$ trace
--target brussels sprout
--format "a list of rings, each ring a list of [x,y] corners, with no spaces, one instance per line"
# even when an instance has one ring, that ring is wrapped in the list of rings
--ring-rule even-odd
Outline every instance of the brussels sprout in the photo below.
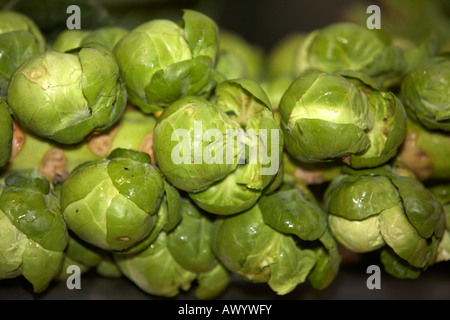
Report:
[[[11,116],[7,105],[0,95],[0,168],[10,161],[12,149],[13,131],[13,120]]]
[[[59,199],[55,194],[48,180],[43,177],[38,171],[32,170],[10,172],[4,179],[5,183],[0,189],[0,279],[13,278],[22,275],[32,284],[34,292],[41,292],[45,290],[53,279],[57,277],[61,269],[64,253],[68,240],[67,228],[59,207]]]
[[[404,103],[407,112],[411,119],[432,130],[437,130],[450,131],[450,54],[432,57],[425,63],[416,68],[406,75],[401,84],[401,92],[400,97]]]
[[[203,209],[209,212],[219,214],[231,214],[245,210],[252,206],[276,177],[281,161],[283,142],[278,124],[276,122],[267,97],[259,85],[254,80],[224,80],[216,88],[214,97],[209,100],[198,97],[184,97],[171,105],[161,114],[154,131],[154,147],[156,162],[167,180],[178,189],[188,192],[190,197]]]
[[[297,75],[309,70],[316,70],[324,72],[333,72],[345,70],[349,70],[363,72],[373,78],[381,89],[385,90],[399,83],[403,75],[406,64],[405,58],[402,49],[394,45],[391,35],[381,30],[372,30],[360,25],[347,22],[339,22],[314,31],[309,34],[302,45],[295,60],[295,68]]]
[[[442,181],[450,178],[450,164],[447,160],[450,156],[450,136],[447,132],[439,130],[432,130],[428,129],[421,124],[414,121],[408,117],[407,122],[407,130],[405,139],[395,159],[394,165],[398,167],[404,167],[413,173],[417,179],[424,181],[437,180]]]
[[[301,75],[295,80],[284,94],[280,103],[281,125],[284,134],[286,150],[293,158],[308,163],[343,161],[354,168],[371,167],[378,166],[386,162],[394,156],[404,139],[406,132],[406,115],[403,105],[397,97],[390,92],[380,91],[370,79],[363,74],[355,72],[346,72],[328,73],[312,71]]]
[[[214,21],[199,12],[185,9],[181,25],[168,20],[160,19],[154,19],[139,26],[123,37],[116,45],[113,51],[119,64],[120,70],[127,87],[130,101],[144,112],[149,113],[162,110],[173,102],[182,97],[190,95],[207,96],[216,84],[214,68],[219,45],[218,38],[218,28]]]
[[[60,52],[67,52],[83,46],[91,42],[96,42],[105,46],[108,50],[112,51],[121,38],[127,34],[128,30],[124,28],[112,26],[113,27],[104,27],[93,30],[71,29],[66,30],[60,33],[52,45],[52,50]]]
[[[249,42],[238,34],[228,31],[221,30],[220,34],[219,49],[215,68],[219,72],[227,79],[236,79],[243,78],[253,80],[259,82],[265,74],[264,54],[261,48]]]
[[[155,226],[157,218],[157,214],[165,193],[165,183],[156,168],[152,166],[150,156],[146,153],[128,149],[119,148],[112,151],[109,157],[85,163],[75,168],[62,186],[61,197],[61,208],[69,229],[81,239],[104,250],[118,252],[126,250],[139,243],[147,237]]]
[[[439,244],[438,251],[435,262],[447,261],[450,260],[450,186],[447,182],[430,187],[429,189],[440,203],[443,207],[445,213],[446,219],[446,225],[445,229],[444,234]]]
[[[200,299],[209,299],[217,297],[227,286],[230,280],[229,273],[217,259],[210,245],[212,222],[211,218],[204,212],[199,209],[194,203],[187,199],[182,199],[182,219],[179,225],[167,234],[167,246],[173,258],[185,269],[197,273],[198,286],[196,290],[196,296]]]
[[[394,263],[391,265],[385,264],[386,271],[397,277],[411,276],[415,277],[428,266],[433,263],[437,253],[437,248],[445,228],[445,215],[442,207],[430,191],[419,181],[409,175],[397,174],[388,166],[373,169],[357,170],[344,167],[342,174],[333,180],[326,191],[324,197],[325,206],[329,214],[329,224],[331,231],[338,241],[346,248],[354,252],[362,253],[375,251],[379,249],[385,250],[382,259],[382,263]]]
[[[119,120],[126,105],[127,93],[119,74],[118,66],[112,54],[103,45],[92,43],[70,53],[63,53],[49,50],[28,59],[14,74],[11,80],[8,91],[8,102],[13,116],[26,128],[41,137],[65,144],[74,144],[80,142],[92,132],[104,130],[110,127]]]
[[[397,153],[406,136],[406,127],[407,117],[404,106],[395,94],[378,90],[374,83],[367,78],[363,77],[363,75],[351,72],[340,72],[344,75],[351,81],[367,96],[369,103],[369,117],[371,125],[367,135],[370,141],[370,147],[360,154],[353,153],[343,161],[354,168],[375,167],[385,163],[394,157]]]
[[[191,283],[195,280],[196,276],[193,272],[186,270],[175,261],[167,248],[166,232],[161,232],[153,243],[145,249],[137,254],[131,255],[116,255],[116,263],[123,274],[145,292],[154,295],[165,297],[173,297],[179,294],[181,289],[185,291],[191,288]]]
[[[182,208],[182,215],[181,222],[171,229],[159,233],[155,242],[144,250],[134,254],[115,254],[115,260],[122,273],[148,294],[166,297],[173,297],[179,294],[181,290],[186,291],[190,289],[194,280],[198,279],[199,285],[195,293],[198,299],[209,299],[217,297],[226,287],[229,282],[229,273],[218,261],[212,251],[210,244],[212,221],[189,200],[183,198],[181,202]]]
[[[9,82],[15,71],[28,59],[32,56],[45,50],[45,41],[44,37],[34,21],[21,13],[10,11],[0,11],[0,96],[7,100]]]
[[[22,127],[16,122],[14,127],[13,142],[14,147],[13,152],[8,170],[35,168],[39,169],[44,176],[54,183],[60,183],[64,182],[75,167],[89,161],[98,160],[105,157],[115,149],[119,148],[132,149],[148,153],[152,159],[152,164],[155,164],[153,153],[153,130],[157,120],[152,115],[146,115],[139,111],[134,109],[126,109],[123,114],[120,120],[110,128],[104,131],[92,134],[79,144],[71,145],[60,144],[37,136]]]
[[[235,215],[217,218],[213,223],[212,236],[212,248],[218,258],[227,269],[235,273],[247,281],[255,283],[267,283],[273,291],[281,295],[291,292],[295,287],[309,279],[314,288],[321,289],[329,285],[336,275],[338,271],[340,260],[336,244],[327,229],[327,216],[309,192],[303,192],[300,188],[287,185],[269,195],[261,197],[257,205],[246,211]]]
[[[215,163],[209,164],[204,161],[194,164],[191,163],[192,152],[187,153],[192,150],[184,150],[193,145],[198,145],[203,148],[196,153],[202,152],[209,144],[205,141],[200,140],[207,129],[215,129],[225,135],[227,130],[236,130],[240,127],[225,113],[214,104],[202,98],[196,97],[185,97],[172,104],[166,109],[158,120],[157,124],[154,131],[154,148],[156,160],[160,169],[171,184],[179,189],[190,192],[195,192],[204,190],[213,183],[222,179],[236,168],[236,163],[229,164],[224,161],[216,161]],[[193,128],[196,123],[198,127],[203,130],[197,133],[198,137],[194,136]],[[186,137],[183,136],[182,145],[175,139],[179,139],[182,133],[187,133]],[[218,147],[213,145],[209,148],[215,147],[216,153],[219,153]],[[195,139],[193,142],[184,140],[186,138]],[[225,150],[224,143],[221,147]],[[186,148],[181,148],[185,144]],[[200,141],[206,146],[201,145]],[[222,155],[227,154],[223,151]]]

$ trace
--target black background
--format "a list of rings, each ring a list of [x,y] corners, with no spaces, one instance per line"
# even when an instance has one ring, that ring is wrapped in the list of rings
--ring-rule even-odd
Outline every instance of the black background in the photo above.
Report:
[[[35,20],[50,41],[61,31],[66,28],[65,22],[68,16],[65,11],[68,5],[75,4],[80,5],[82,16],[82,29],[88,29],[110,24],[121,25],[130,29],[147,20],[158,17],[180,19],[182,7],[196,9],[207,14],[217,22],[220,28],[236,32],[252,43],[261,46],[268,53],[279,40],[293,32],[307,32],[334,22],[348,19],[347,9],[358,3],[363,10],[369,4],[380,4],[383,19],[384,2],[377,1],[323,0],[318,1],[272,0],[235,0],[177,1],[139,0],[121,1],[117,0],[103,1],[80,0],[16,1],[0,0],[0,6],[24,12]],[[369,290],[365,284],[369,275],[365,272],[370,264],[380,264],[376,257],[370,256],[357,261],[342,265],[338,276],[329,287],[321,291],[315,290],[305,283],[286,296],[278,296],[265,284],[250,284],[234,276],[232,283],[219,299],[269,299],[273,300],[312,299],[340,300],[345,299],[450,299],[450,262],[443,262],[429,268],[418,279],[412,280],[396,279],[382,272],[380,290]],[[0,299],[48,300],[53,299],[108,299],[157,300],[162,299],[146,294],[125,278],[117,279],[100,278],[94,273],[90,272],[82,277],[82,290],[70,290],[61,282],[51,284],[48,290],[41,294],[33,294],[30,285],[23,278],[9,279],[0,281]],[[180,294],[176,299],[195,299],[192,291]],[[357,12],[358,16],[364,18],[365,12]],[[442,0],[443,4],[450,1]]]

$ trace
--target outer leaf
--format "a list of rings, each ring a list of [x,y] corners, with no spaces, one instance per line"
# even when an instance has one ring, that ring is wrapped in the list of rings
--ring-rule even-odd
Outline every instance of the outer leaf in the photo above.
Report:
[[[49,250],[62,252],[67,245],[68,238],[66,225],[61,214],[58,201],[53,194],[49,192],[48,185],[46,191],[37,189],[33,189],[33,179],[22,175],[23,179],[10,182],[10,185],[4,188],[0,198],[0,209],[20,231],[26,234],[28,238],[34,241],[45,249]],[[47,180],[36,178],[38,183]],[[17,203],[22,204],[17,207]]]
[[[189,193],[189,197],[200,207],[206,211],[214,214],[227,215],[233,214],[247,210],[257,202],[263,191],[250,189],[243,185],[237,184],[235,173],[230,173],[227,177],[212,185],[203,191],[195,193]]]
[[[319,239],[323,246],[315,250],[317,258],[316,264],[310,274],[309,279],[314,288],[320,290],[326,288],[336,277],[338,273],[340,265],[341,259],[340,255],[338,251],[337,244],[331,233],[327,230],[324,235]]]
[[[199,274],[197,278],[198,283],[198,287],[195,292],[196,298],[202,300],[218,298],[218,297],[226,288],[230,282],[230,273],[219,263],[217,263],[216,266],[209,271],[204,273]]]
[[[117,195],[111,199],[109,204],[105,212],[101,212],[101,217],[104,216],[105,222],[105,230],[102,232],[105,234],[107,245],[106,250],[115,251],[121,251],[128,248],[146,238],[154,227],[156,222],[156,216],[152,215],[138,207],[135,202],[131,201],[122,195]],[[85,240],[89,240],[90,236]]]
[[[166,224],[163,231],[169,232],[173,230],[180,222],[183,216],[182,209],[182,204],[180,195],[177,189],[172,186],[168,183],[164,182],[165,197],[164,201],[168,202],[167,203],[167,219]]]
[[[316,240],[322,236],[327,226],[327,218],[325,213],[317,203],[307,200],[300,189],[295,188],[290,190],[282,190],[261,198],[259,202],[260,209],[265,223],[277,230],[283,233],[297,235],[300,239],[309,241]]]
[[[108,163],[107,170],[112,182],[120,193],[140,207],[144,211],[151,215],[155,214],[159,207],[164,191],[162,177],[150,163],[145,164],[124,158],[120,159],[114,159]]]
[[[385,210],[380,217],[380,231],[387,244],[402,258],[409,262],[412,265],[418,268],[422,268],[426,266],[427,262],[427,251],[428,247],[427,240],[419,235],[417,232],[407,219],[401,208],[392,208],[394,209]]]
[[[214,66],[213,61],[208,57],[201,56],[178,62],[171,64],[165,69],[160,69],[155,72],[149,84],[145,89],[145,94],[147,99],[147,103],[153,105],[153,108],[145,108],[143,112],[150,112],[158,110],[183,97],[192,95],[199,96],[206,96],[212,90],[214,83],[212,81],[214,74]]]
[[[33,286],[33,291],[37,293],[44,291],[53,279],[55,279],[60,272],[63,260],[63,251],[56,251],[46,250],[33,241],[27,243],[23,256],[23,265],[22,274]]]
[[[309,249],[302,250],[298,248],[292,238],[288,237],[283,237],[280,243],[274,243],[276,245],[269,254],[276,255],[276,262],[270,266],[271,270],[271,275],[268,284],[277,294],[282,295],[289,293],[300,284],[305,282],[316,262],[316,257],[313,251]]]
[[[0,211],[0,226],[2,231],[0,234],[0,279],[14,278],[21,275],[22,271],[22,257],[28,239],[26,235],[16,228],[7,216]]]
[[[430,191],[420,182],[413,178],[397,176],[390,179],[398,189],[403,202],[405,213],[409,221],[423,238],[429,238],[434,234],[439,237],[441,237],[445,228],[445,223],[441,223],[445,220],[445,214],[443,209],[439,202],[434,197]]]
[[[396,189],[387,177],[381,176],[345,176],[332,184],[328,193],[327,200],[327,208],[331,214],[337,215],[350,220],[363,220],[367,218],[378,214],[386,209],[398,206],[401,200]]]
[[[183,16],[185,36],[191,50],[193,57],[204,55],[209,57],[215,62],[219,47],[219,33],[217,24],[210,18],[198,12],[191,10],[184,10],[184,14]]]
[[[387,248],[382,250],[380,256],[386,272],[391,275],[397,278],[404,279],[417,279],[420,275],[422,271],[418,268],[414,267],[394,253],[391,249]]]
[[[171,232],[167,236],[167,247],[173,258],[185,269],[197,273],[202,273],[211,270],[217,262],[210,246],[211,226],[211,221],[205,216],[187,199],[182,200],[183,215],[181,223]]]

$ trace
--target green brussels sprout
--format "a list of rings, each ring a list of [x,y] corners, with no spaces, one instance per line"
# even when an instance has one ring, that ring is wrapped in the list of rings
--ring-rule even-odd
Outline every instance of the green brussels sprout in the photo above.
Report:
[[[52,50],[60,52],[67,52],[83,46],[91,42],[96,42],[102,44],[110,51],[112,51],[121,38],[127,34],[128,30],[122,27],[110,26],[106,27],[102,27],[94,30],[76,29],[71,29],[65,30],[59,34],[52,46]]]
[[[409,117],[429,129],[436,130],[450,131],[450,55],[435,56],[431,58],[407,74],[401,84],[401,90],[400,97],[404,104]]]
[[[210,244],[212,222],[208,216],[197,207],[189,199],[181,198],[182,220],[173,228],[158,233],[156,241],[142,251],[132,254],[114,254],[115,260],[122,273],[144,291],[150,294],[165,297],[173,297],[179,294],[181,290],[186,291],[190,289],[195,279],[199,283],[195,293],[198,299],[211,299],[217,297],[227,286],[229,282],[229,273],[218,261],[212,251]]]
[[[165,297],[173,297],[179,294],[181,289],[185,291],[191,288],[191,284],[196,278],[196,274],[185,269],[176,262],[171,255],[167,247],[167,237],[165,231],[158,234],[156,241],[139,253],[130,255],[127,254],[117,255],[115,259],[116,263],[123,274],[145,292],[153,295]]]
[[[283,147],[283,141],[279,127],[276,122],[266,94],[257,83],[251,80],[236,79],[221,82],[217,87],[214,95],[210,100],[192,96],[180,99],[165,109],[158,121],[154,131],[154,149],[156,161],[161,171],[170,183],[178,189],[188,192],[191,199],[204,210],[217,214],[233,214],[247,209],[253,205],[274,180],[279,170]]]
[[[380,91],[372,81],[360,74],[356,74],[352,72],[341,72],[361,90],[367,96],[369,103],[369,117],[372,124],[371,129],[367,132],[370,142],[370,147],[360,154],[352,154],[343,161],[354,168],[375,167],[385,163],[394,157],[397,153],[406,136],[406,127],[407,117],[405,109],[401,101],[396,95],[391,92]]]
[[[225,135],[227,130],[240,128],[228,116],[214,104],[202,98],[196,97],[185,97],[175,102],[166,109],[158,120],[154,132],[154,147],[155,155],[158,166],[170,183],[179,189],[190,192],[194,192],[203,190],[210,186],[214,182],[222,179],[236,168],[234,163],[229,164],[224,161],[220,161],[210,164],[198,161],[198,164],[191,164],[191,154],[186,150],[182,149],[178,141],[170,141],[179,137],[183,132],[193,136],[193,129],[196,121],[203,131],[200,131],[198,135],[202,135],[208,129],[214,129],[218,130]],[[183,142],[190,145],[197,142],[185,141],[183,136]],[[172,152],[176,156],[180,156],[179,159],[172,160]],[[206,148],[207,143],[202,141],[206,146],[201,149]],[[178,150],[174,148],[179,145]],[[191,138],[190,135],[185,138]],[[215,152],[219,153],[219,149]],[[183,165],[185,161],[187,164]]]
[[[73,144],[81,142],[90,133],[107,129],[117,122],[122,114],[127,102],[127,94],[125,86],[120,77],[118,66],[112,54],[103,45],[92,43],[70,53],[63,53],[50,50],[35,55],[22,64],[12,77],[8,91],[8,101],[11,112],[15,119],[32,132],[41,137],[65,144]]]
[[[433,263],[437,253],[437,248],[445,229],[445,214],[442,207],[433,195],[421,182],[410,175],[396,173],[391,167],[386,165],[375,169],[356,170],[344,167],[342,173],[332,181],[325,192],[324,197],[325,208],[329,213],[328,219],[330,230],[340,244],[353,252],[362,253],[379,250],[383,251],[381,258],[387,272],[399,278],[408,277],[415,278],[426,268]]]
[[[185,10],[182,23],[178,24],[169,20],[161,19],[154,19],[137,27],[122,38],[116,45],[113,51],[116,57],[129,94],[129,100],[146,113],[152,113],[163,109],[173,102],[182,97],[190,95],[207,96],[216,84],[214,68],[219,45],[218,27],[215,22],[208,17],[198,12],[191,10]]]
[[[151,157],[146,153],[134,150],[118,148],[112,151],[108,157],[83,164],[74,169],[62,186],[61,195],[61,209],[69,229],[81,239],[104,250],[118,252],[129,249],[143,241],[151,232],[156,224],[158,211],[164,196],[167,184],[163,179],[157,169],[151,165]]]
[[[4,184],[0,189],[0,279],[13,278],[21,275],[32,284],[34,292],[41,292],[45,290],[53,279],[57,277],[60,272],[68,239],[67,228],[60,210],[59,199],[54,192],[50,183],[38,171],[32,170],[12,171],[4,178]]]
[[[182,199],[177,189],[167,183],[164,183],[164,195],[159,208],[155,216],[156,221],[153,228],[147,237],[135,245],[119,252],[114,252],[114,255],[126,255],[128,256],[136,254],[144,250],[155,243],[160,233],[166,233],[170,232],[179,225],[182,219],[183,212],[182,211]]]
[[[393,93],[380,91],[369,77],[357,72],[348,72],[327,73],[315,71],[309,71],[299,76],[291,85],[282,97],[280,104],[281,126],[284,134],[286,150],[293,158],[303,162],[310,163],[341,161],[355,168],[374,167],[381,165],[394,157],[403,141],[406,133],[406,113],[401,102]]]
[[[432,130],[428,129],[421,124],[414,121],[408,117],[407,122],[407,130],[405,139],[395,159],[393,165],[397,167],[404,167],[413,173],[420,181],[443,181],[450,178],[450,164],[447,160],[450,156],[450,136],[447,132],[439,130]]]
[[[249,42],[240,35],[230,31],[221,30],[220,33],[219,49],[215,68],[219,72],[227,79],[237,79],[241,78],[253,80],[259,82],[263,77],[265,73],[264,54],[261,48]]]
[[[372,30],[360,25],[348,22],[339,22],[311,32],[305,40],[297,54],[294,67],[298,75],[308,70],[316,70],[324,72],[333,72],[345,70],[349,70],[363,72],[373,78],[381,89],[385,90],[398,84],[403,76],[406,65],[404,54],[402,49],[394,45],[392,36],[388,33],[376,29]]]
[[[7,100],[8,90],[8,86],[12,76],[17,69],[23,63],[32,56],[45,50],[45,40],[43,35],[35,23],[29,18],[21,13],[10,11],[0,11],[0,96]]]
[[[152,159],[152,165],[154,161],[152,142],[153,130],[157,120],[151,115],[146,115],[135,109],[126,109],[118,122],[108,129],[101,132],[93,133],[82,142],[74,145],[70,145],[60,144],[47,139],[41,138],[35,135],[21,126],[16,121],[14,129],[13,142],[14,148],[10,163],[7,169],[12,170],[34,168],[39,169],[43,175],[55,184],[64,182],[72,171],[78,166],[88,161],[98,160],[105,157],[115,149],[119,148],[132,149],[148,153]]]
[[[194,204],[191,200],[182,198],[182,220],[171,232],[167,234],[167,246],[173,258],[185,269],[197,274],[198,287],[196,289],[196,297],[199,299],[209,299],[217,297],[228,286],[230,279],[229,273],[217,259],[211,248],[211,234],[212,222],[211,218]]]
[[[308,189],[302,189],[294,185],[283,185],[277,191],[262,197],[256,205],[244,212],[230,216],[218,217],[213,223],[211,244],[215,254],[227,269],[241,277],[245,280],[254,283],[267,283],[273,291],[280,295],[288,294],[300,284],[309,280],[316,289],[322,289],[328,286],[335,277],[339,269],[340,259],[335,242],[327,228],[327,217]]]
[[[431,186],[429,189],[440,203],[443,207],[445,213],[446,219],[446,225],[444,233],[438,248],[438,254],[437,252],[435,263],[443,261],[447,261],[450,260],[450,185],[447,183],[442,183],[437,185]]]
[[[13,124],[13,120],[11,116],[7,105],[0,95],[0,168],[9,162],[11,155],[12,150],[13,130],[14,125]]]

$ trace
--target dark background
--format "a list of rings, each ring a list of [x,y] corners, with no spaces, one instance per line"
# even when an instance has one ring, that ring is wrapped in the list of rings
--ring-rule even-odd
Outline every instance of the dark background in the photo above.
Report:
[[[114,0],[0,0],[0,8],[14,10],[25,13],[36,22],[50,42],[66,27],[66,8],[73,3],[81,8],[82,29],[93,29],[108,25],[119,25],[130,29],[150,19],[157,18],[181,19],[183,8],[195,9],[208,15],[216,21],[219,27],[239,34],[248,41],[261,47],[268,53],[283,37],[296,32],[307,32],[338,21],[354,21],[363,25],[368,17],[366,9],[369,4],[380,5],[382,28],[413,40],[419,40],[433,30],[448,40],[450,36],[450,1],[446,0],[320,0],[316,1],[286,0],[177,0],[130,0],[126,1]],[[378,290],[369,290],[366,285],[368,266],[373,263],[380,264],[378,257],[371,257],[343,264],[335,281],[323,291],[317,291],[307,284],[301,285],[291,293],[283,297],[277,296],[264,284],[249,284],[235,277],[232,284],[220,298],[225,299],[450,299],[450,262],[441,263],[431,267],[416,280],[406,280],[396,279],[383,272],[381,280],[382,288]],[[53,283],[49,289],[40,295],[34,295],[28,283],[22,278],[4,280],[0,281],[0,299],[159,299],[146,294],[126,279],[108,279],[99,277],[90,272],[82,279],[83,290],[68,290],[63,283]],[[190,299],[194,296],[191,291],[180,295],[179,299]]]
[[[283,37],[293,32],[307,32],[334,22],[348,20],[364,24],[369,15],[365,12],[368,6],[374,3],[380,7],[382,28],[397,32],[401,35],[420,37],[431,29],[437,29],[439,33],[449,33],[450,23],[450,0],[319,0],[315,1],[293,0],[39,0],[0,0],[0,8],[11,9],[25,13],[35,21],[50,41],[61,31],[65,29],[68,16],[66,10],[69,5],[76,4],[81,8],[82,29],[92,29],[106,25],[120,25],[131,29],[144,22],[154,18],[168,18],[176,21],[182,18],[182,8],[191,8],[207,14],[217,22],[220,28],[236,32],[250,42],[269,50]]]
[[[70,14],[66,13],[67,6],[74,4],[80,7],[81,13],[81,29],[93,29],[108,25],[118,25],[131,29],[146,21],[156,18],[166,18],[176,21],[182,20],[182,9],[190,8],[204,13],[216,21],[220,28],[236,32],[250,42],[270,51],[283,37],[295,32],[307,32],[340,21],[351,21],[364,25],[369,16],[366,12],[368,6],[375,4],[381,8],[381,28],[399,36],[417,40],[424,38],[432,30],[445,40],[450,41],[450,0],[318,0],[314,1],[298,0],[39,0],[0,0],[0,8],[18,11],[26,14],[35,21],[50,42],[62,31],[66,29],[66,21]]]

